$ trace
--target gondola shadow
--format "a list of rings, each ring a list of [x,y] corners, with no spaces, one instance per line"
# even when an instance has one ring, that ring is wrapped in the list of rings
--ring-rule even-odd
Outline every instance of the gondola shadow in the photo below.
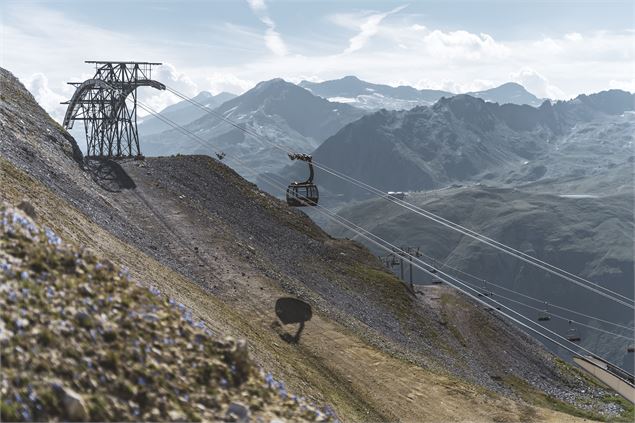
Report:
[[[286,297],[282,297],[276,301],[275,310],[278,320],[274,321],[271,326],[282,340],[290,344],[295,344],[299,343],[301,335],[305,326],[305,322],[310,320],[312,316],[312,311],[311,306],[307,303],[298,299]],[[285,331],[282,325],[300,324],[295,334],[291,334]]]
[[[110,192],[120,192],[125,189],[132,189],[136,188],[136,184],[119,163],[110,159],[91,159],[87,161],[87,168],[94,182],[98,184],[103,189]]]

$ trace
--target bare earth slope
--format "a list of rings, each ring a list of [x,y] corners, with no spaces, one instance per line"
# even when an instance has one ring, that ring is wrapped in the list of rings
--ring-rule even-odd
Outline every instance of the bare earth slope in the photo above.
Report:
[[[18,82],[5,70],[0,73],[0,199],[15,203],[25,197],[33,203],[41,220],[65,238],[84,244],[130,269],[131,275],[143,283],[153,285],[190,307],[212,330],[247,338],[256,361],[289,384],[294,391],[332,404],[342,419],[350,420],[465,421],[576,420],[571,415],[614,418],[623,411],[605,391],[553,357],[532,340],[445,287],[436,296],[444,301],[436,307],[432,298],[415,297],[383,269],[371,253],[354,242],[331,239],[302,214],[258,190],[227,167],[204,156],[147,159],[143,162],[89,162],[82,171],[73,140],[43,112]],[[298,344],[286,343],[280,334],[296,330],[273,325],[275,299],[289,295],[301,298],[312,304],[314,313]]]

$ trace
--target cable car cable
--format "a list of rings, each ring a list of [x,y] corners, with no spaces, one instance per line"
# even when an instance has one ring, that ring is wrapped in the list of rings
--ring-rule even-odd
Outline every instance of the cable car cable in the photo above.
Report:
[[[440,272],[444,282],[478,302],[486,306],[491,307],[489,303],[481,299],[467,290],[478,292],[478,290],[444,272],[440,271],[433,273],[417,263],[412,264],[429,275],[438,277]],[[578,354],[575,350],[554,339],[503,311],[499,309],[494,309],[500,314],[544,338],[574,354]],[[324,215],[342,225],[385,250],[389,252],[393,250],[382,244],[343,222],[337,219],[337,215],[320,205],[317,205],[316,209],[324,209],[329,213]],[[529,318],[503,304],[489,297],[487,301],[495,303],[535,325],[552,334],[557,337],[569,342],[566,338],[547,328],[534,322]],[[187,134],[204,145],[208,145],[209,142],[199,137],[190,131],[181,127],[183,133]],[[159,113],[144,105],[140,102],[137,102],[142,108],[157,117]],[[162,116],[161,120],[177,129],[181,126]],[[366,231],[371,235],[388,245],[393,245],[370,232]],[[594,356],[594,353],[576,344],[577,348]],[[242,164],[243,162],[232,155],[232,159]],[[279,185],[276,181],[270,180],[273,185]],[[605,359],[608,362],[618,368],[619,367]],[[448,282],[449,279],[454,282]],[[457,286],[462,285],[464,288]]]
[[[402,200],[395,199],[380,190],[354,178],[314,161],[316,167],[339,178],[343,179],[369,191],[380,197],[392,202],[418,214],[472,238],[542,269],[582,287],[635,310],[635,302],[635,301],[623,295],[562,269],[485,236],[418,207]],[[179,97],[224,121],[236,128],[289,154],[289,151],[259,134],[242,127],[224,116],[200,104],[174,89],[167,87],[168,90]],[[631,304],[612,296],[614,295],[634,304]],[[585,284],[596,286],[595,290]]]

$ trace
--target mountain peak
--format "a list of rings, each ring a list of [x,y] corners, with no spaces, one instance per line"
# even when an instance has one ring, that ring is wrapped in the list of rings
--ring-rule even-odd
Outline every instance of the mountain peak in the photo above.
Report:
[[[281,78],[272,78],[274,79],[259,82],[254,88],[256,89],[261,88],[278,87],[286,85],[295,85],[293,84],[288,82]]]
[[[542,102],[538,97],[526,90],[524,86],[515,82],[508,82],[496,87],[480,91],[466,93],[469,95],[491,102],[502,104],[508,103],[519,104],[525,104],[536,107],[540,106]]]
[[[514,82],[508,82],[503,84],[496,88],[502,89],[500,88],[510,88],[526,90],[521,84]]]

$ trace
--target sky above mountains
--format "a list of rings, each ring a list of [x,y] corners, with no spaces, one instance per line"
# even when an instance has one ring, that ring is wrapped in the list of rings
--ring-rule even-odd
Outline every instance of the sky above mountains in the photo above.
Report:
[[[519,82],[537,96],[567,99],[579,95],[617,87],[635,92],[635,7],[631,1],[420,1],[287,1],[265,0],[231,1],[174,0],[98,1],[89,0],[35,1],[4,0],[0,6],[1,42],[0,65],[14,72],[47,110],[58,119],[65,109],[57,103],[69,99],[73,89],[64,82],[90,78],[93,68],[83,60],[128,60],[157,61],[165,63],[153,76],[168,85],[192,95],[201,91],[242,93],[259,81],[280,77],[292,82],[329,80],[352,74],[370,82],[448,90],[456,93],[486,89],[510,81]],[[153,92],[148,88],[141,98],[159,110],[177,100],[169,94]]]

